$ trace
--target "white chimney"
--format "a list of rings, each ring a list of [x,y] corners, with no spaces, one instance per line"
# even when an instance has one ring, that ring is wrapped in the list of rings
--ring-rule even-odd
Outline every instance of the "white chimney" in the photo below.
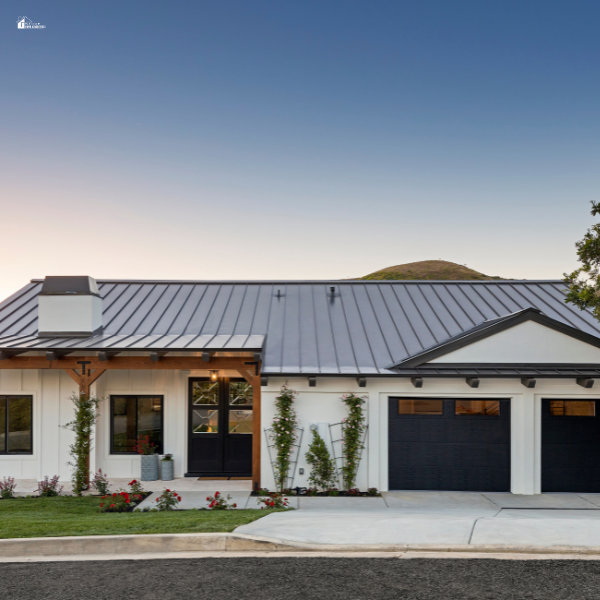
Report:
[[[102,300],[99,294],[96,282],[93,278],[86,276],[46,276],[42,289],[38,296],[38,336],[43,337],[87,337],[100,333],[102,329]]]

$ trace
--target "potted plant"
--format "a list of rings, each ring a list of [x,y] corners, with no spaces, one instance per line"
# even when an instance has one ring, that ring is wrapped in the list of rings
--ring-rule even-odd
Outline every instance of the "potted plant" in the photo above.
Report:
[[[161,481],[170,481],[174,479],[174,463],[172,454],[165,454],[161,460]]]
[[[149,436],[139,436],[135,449],[136,452],[141,455],[141,481],[155,481],[159,479],[159,473],[158,454],[156,454],[156,448],[154,443],[150,442]]]

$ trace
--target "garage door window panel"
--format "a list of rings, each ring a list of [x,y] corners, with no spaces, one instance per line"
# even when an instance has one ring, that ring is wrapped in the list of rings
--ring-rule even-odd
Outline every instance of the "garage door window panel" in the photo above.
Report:
[[[491,416],[495,417],[500,416],[500,402],[497,400],[462,400],[455,400],[455,414],[461,416]]]
[[[552,416],[577,417],[596,417],[595,401],[563,400],[550,400],[550,413]]]
[[[443,415],[443,399],[416,399],[402,398],[398,400],[398,415],[439,416]]]

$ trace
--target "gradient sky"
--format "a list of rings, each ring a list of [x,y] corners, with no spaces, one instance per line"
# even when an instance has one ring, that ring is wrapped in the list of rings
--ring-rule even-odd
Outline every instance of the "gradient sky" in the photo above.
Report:
[[[265,279],[348,278],[407,261],[444,258],[496,276],[521,278],[557,278],[577,265],[574,244],[592,222],[588,201],[600,198],[600,5],[599,1],[319,0],[152,2],[3,1],[0,7],[0,213],[3,248],[0,258],[0,296],[7,296],[32,278],[62,274],[88,274],[98,278]],[[22,14],[48,27],[43,30],[17,30],[16,21]]]

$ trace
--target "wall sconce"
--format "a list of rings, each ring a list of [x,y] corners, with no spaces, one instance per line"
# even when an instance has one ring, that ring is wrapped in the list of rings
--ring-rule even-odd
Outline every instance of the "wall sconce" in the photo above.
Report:
[[[211,370],[210,373],[210,378],[212,381],[216,381],[217,380],[219,371],[217,370]]]

